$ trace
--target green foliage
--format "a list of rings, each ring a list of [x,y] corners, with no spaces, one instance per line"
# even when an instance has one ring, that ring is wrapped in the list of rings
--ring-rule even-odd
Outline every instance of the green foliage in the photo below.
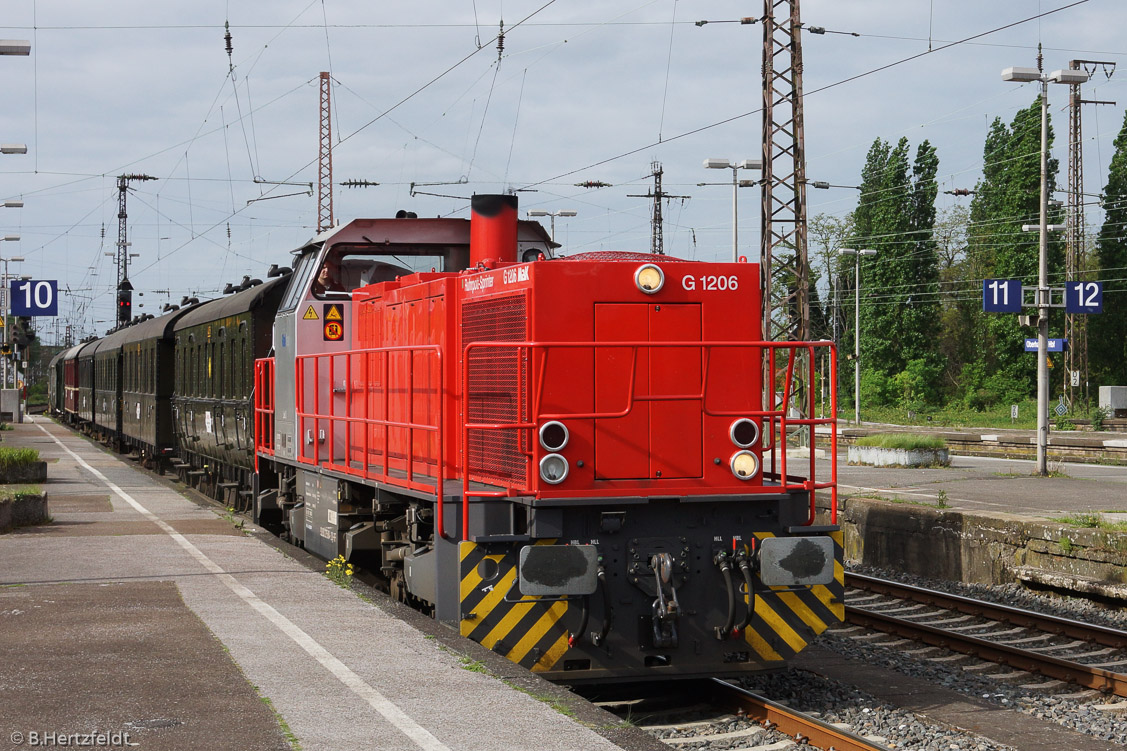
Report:
[[[1109,409],[1104,407],[1096,407],[1091,411],[1090,416],[1091,426],[1093,431],[1102,431],[1104,427],[1105,421],[1111,414]]]
[[[975,259],[977,276],[967,276],[968,282],[981,285],[981,278],[1018,278],[1028,286],[1035,286],[1038,278],[1038,238],[1036,233],[1022,232],[1022,224],[1037,223],[1040,206],[1040,144],[1041,108],[1039,96],[1029,107],[1018,112],[1009,127],[996,118],[990,127],[985,144],[983,174],[972,201],[967,256]],[[976,346],[970,357],[983,364],[995,383],[980,386],[997,398],[1010,399],[1032,395],[1035,384],[1036,359],[1025,354],[1022,342],[1025,335],[1014,315],[976,313],[968,319],[977,323],[963,332]],[[1055,238],[1050,241],[1048,262],[1050,277],[1060,278],[1063,264],[1062,242]],[[1049,190],[1054,191],[1057,160],[1050,159],[1048,172]],[[1061,219],[1057,210],[1048,220],[1055,224]],[[974,306],[980,305],[975,294]],[[1052,132],[1050,127],[1049,142],[1051,147]]]
[[[1103,517],[1097,513],[1077,513],[1067,515],[1063,517],[1052,518],[1051,521],[1081,528],[1100,528],[1104,523]]]
[[[1062,536],[1059,541],[1058,544],[1062,552],[1067,555],[1073,551],[1074,547],[1073,543],[1070,537],[1066,536]]]
[[[865,436],[856,440],[855,445],[912,451],[913,450],[931,450],[944,448],[947,444],[940,436],[903,433],[888,433]]]
[[[1127,113],[1124,122],[1114,142],[1115,150],[1111,160],[1107,181],[1101,202],[1105,212],[1105,219],[1096,243],[1096,258],[1099,269],[1099,278],[1103,280],[1105,305],[1102,314],[1088,317],[1090,377],[1093,383],[1127,385],[1127,337],[1123,336],[1127,328],[1127,307],[1122,301],[1127,298],[1127,275],[1123,271],[1127,266],[1127,237],[1124,232],[1127,222]]]
[[[36,449],[24,448],[0,447],[0,469],[8,470],[29,465],[35,462],[39,461],[39,453]]]
[[[325,576],[338,585],[345,588],[349,588],[354,572],[354,568],[352,564],[347,562],[342,554],[326,563],[326,567]]]
[[[937,158],[935,149],[926,141],[918,147],[913,164],[909,164],[909,143],[904,137],[894,146],[878,138],[871,147],[862,173],[860,201],[853,216],[854,225],[849,247],[876,250],[878,254],[861,259],[861,347],[865,371],[895,381],[889,385],[880,382],[874,386],[879,403],[907,400],[922,404],[930,399],[919,394],[921,385],[913,381],[913,374],[896,380],[916,360],[938,362],[937,338],[939,315],[938,294],[939,266],[934,237]],[[853,270],[845,265],[855,258],[843,258],[842,276],[850,277],[849,289],[856,289]]]

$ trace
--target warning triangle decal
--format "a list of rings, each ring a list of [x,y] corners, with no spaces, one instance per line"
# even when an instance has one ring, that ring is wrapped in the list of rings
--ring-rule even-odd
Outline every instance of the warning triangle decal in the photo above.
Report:
[[[325,317],[326,321],[342,321],[343,318],[341,306],[337,304],[329,305],[325,313]]]
[[[303,320],[318,320],[319,318],[312,305],[310,305],[307,310],[303,316]]]

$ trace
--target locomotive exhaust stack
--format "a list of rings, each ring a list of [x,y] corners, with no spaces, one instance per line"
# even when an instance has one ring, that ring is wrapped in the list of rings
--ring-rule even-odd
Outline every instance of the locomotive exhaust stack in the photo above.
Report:
[[[470,267],[494,268],[501,263],[517,263],[518,198],[514,195],[474,195],[471,200],[470,251]]]

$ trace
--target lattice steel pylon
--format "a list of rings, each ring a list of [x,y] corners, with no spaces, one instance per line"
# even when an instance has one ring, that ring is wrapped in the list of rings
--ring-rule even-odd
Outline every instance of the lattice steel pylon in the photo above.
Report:
[[[764,339],[770,341],[808,341],[810,329],[804,136],[802,97],[802,62],[800,38],[801,26],[799,0],[764,0],[762,70],[763,77],[762,140],[762,205],[761,270],[763,289],[761,313]],[[800,374],[791,404],[781,405],[786,409],[794,408],[807,417],[813,414],[809,382]],[[773,409],[775,397],[764,389],[764,409]],[[805,374],[806,368],[796,362],[795,373]]]
[[[331,120],[331,81],[329,72],[320,72],[320,81],[318,184],[318,217],[317,232],[334,227],[333,204]]]
[[[1115,104],[1111,101],[1085,100],[1081,97],[1080,84],[1070,84],[1069,111],[1069,135],[1065,275],[1066,281],[1077,281],[1088,278],[1084,206],[1083,147],[1082,130],[1082,104]],[[1065,313],[1065,337],[1069,344],[1065,354],[1064,390],[1071,405],[1079,395],[1086,404],[1089,398],[1088,369],[1087,315]],[[1099,65],[1103,67],[1109,78],[1116,64],[1112,61],[1072,60],[1069,64],[1070,69],[1077,70],[1084,68],[1091,75]],[[1079,373],[1075,386],[1072,373]]]
[[[763,33],[763,88],[762,147],[763,165],[761,262],[764,287],[762,319],[765,339],[807,341],[809,334],[809,307],[804,136],[802,101],[802,68],[799,0],[764,0]]]
[[[664,256],[662,200],[671,199],[688,199],[692,196],[673,195],[665,193],[662,189],[663,168],[659,161],[655,160],[651,164],[651,176],[655,182],[652,190],[646,194],[628,194],[627,197],[641,197],[653,200],[651,223],[651,253]]]

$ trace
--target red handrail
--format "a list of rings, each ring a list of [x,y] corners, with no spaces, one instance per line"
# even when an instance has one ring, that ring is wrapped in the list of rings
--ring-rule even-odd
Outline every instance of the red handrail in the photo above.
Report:
[[[255,447],[255,472],[259,469],[259,453],[274,456],[274,370],[275,362],[274,358],[257,359],[254,364],[254,425]]]
[[[794,376],[794,363],[800,350],[808,353],[810,394],[815,394],[815,349],[824,348],[830,351],[832,373],[836,374],[836,347],[832,342],[694,341],[533,342],[479,341],[468,344],[464,347],[461,371],[463,399],[468,400],[470,392],[469,379],[473,350],[489,348],[540,353],[540,371],[529,419],[506,423],[462,422],[461,478],[462,482],[462,539],[469,539],[468,522],[470,498],[506,497],[529,494],[529,489],[470,490],[469,435],[471,430],[534,430],[540,421],[555,419],[589,419],[623,417],[632,410],[635,402],[700,399],[703,413],[712,416],[734,416],[761,417],[766,423],[764,437],[774,437],[776,426],[783,441],[783,449],[779,456],[781,473],[775,473],[777,442],[772,439],[769,447],[772,473],[781,480],[778,485],[748,487],[742,491],[751,494],[806,490],[810,497],[810,512],[806,525],[813,524],[816,510],[815,490],[831,489],[831,523],[836,524],[838,507],[836,458],[837,424],[837,377],[830,377],[830,418],[800,417],[788,418],[787,409],[791,399]],[[548,351],[554,349],[610,348],[632,349],[631,382],[623,410],[582,413],[541,414],[539,408],[544,383],[543,374]],[[781,409],[743,410],[718,410],[709,408],[707,397],[708,372],[712,350],[720,348],[753,348],[768,351],[769,377],[765,392],[773,404],[776,385],[775,352],[781,348],[789,352]],[[704,358],[700,394],[638,396],[633,393],[637,356],[639,348],[699,348]],[[788,425],[803,425],[811,428],[810,477],[797,483],[788,482],[786,440]],[[829,425],[831,429],[831,480],[823,483],[815,482],[814,428],[818,425]],[[525,385],[522,378],[516,387],[523,389]],[[808,414],[814,414],[812,403]]]
[[[435,524],[437,534],[446,537],[444,522],[445,456],[445,396],[447,392],[441,344],[369,348],[297,356],[295,363],[295,411],[298,439],[305,442],[306,420],[313,421],[313,458],[305,458],[303,450],[296,451],[296,460],[303,464],[320,465],[347,474],[427,492],[433,488],[428,482],[415,480],[414,439],[417,431],[437,434],[436,474],[433,489],[436,496]],[[415,353],[432,353],[433,365],[439,374],[436,424],[416,421],[414,414]],[[388,385],[389,353],[409,353],[406,381],[407,420],[388,420],[391,390]],[[391,475],[389,444],[389,428],[407,431],[405,466],[405,478]],[[326,387],[334,394],[338,362],[342,357],[344,364],[344,414],[337,414],[330,396],[326,410],[322,406],[322,394]],[[380,368],[382,391],[382,417],[368,416],[370,375],[375,368]],[[370,434],[373,427],[382,427],[382,472],[369,468]],[[362,400],[358,406],[354,401],[353,361],[359,363]],[[311,365],[316,386],[312,391],[312,410],[306,408],[306,371]],[[336,425],[344,425],[344,454],[336,451]],[[322,460],[320,433],[322,422],[326,423],[327,459]],[[363,450],[360,468],[352,467],[350,461],[354,448]],[[353,446],[353,426],[363,426],[360,446]],[[326,361],[327,378],[320,378],[321,361]],[[338,455],[343,456],[345,464],[336,463]]]

